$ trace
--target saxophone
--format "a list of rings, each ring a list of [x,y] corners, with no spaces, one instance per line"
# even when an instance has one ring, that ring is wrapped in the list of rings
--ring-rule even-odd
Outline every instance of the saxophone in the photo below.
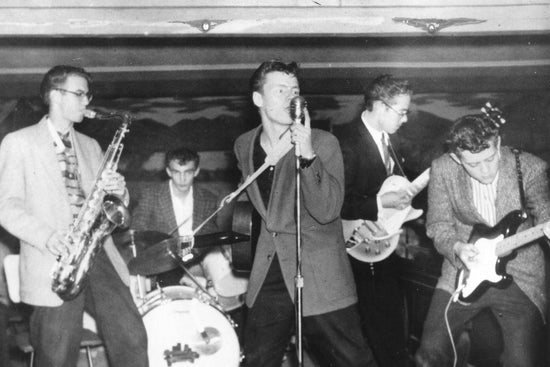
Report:
[[[98,171],[91,191],[66,235],[69,251],[57,259],[52,271],[52,282],[51,289],[58,294],[60,298],[67,301],[76,297],[84,287],[87,273],[91,266],[96,255],[101,248],[104,238],[110,234],[116,227],[129,225],[130,213],[119,196],[108,194],[103,190],[100,180],[104,170],[116,170],[123,147],[122,140],[128,131],[132,116],[126,113],[115,113],[101,114],[87,109],[84,115],[88,118],[106,119],[121,118],[122,122],[104,156]]]

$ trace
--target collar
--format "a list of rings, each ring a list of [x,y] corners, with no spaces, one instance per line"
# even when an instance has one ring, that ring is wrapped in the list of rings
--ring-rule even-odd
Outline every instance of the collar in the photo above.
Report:
[[[48,115],[46,118],[46,122],[52,138],[54,142],[55,146],[55,149],[56,153],[61,153],[65,150],[65,146],[62,141],[59,135],[59,133],[55,128]],[[71,141],[74,141],[72,137],[73,133],[72,134],[72,129],[68,130]]]

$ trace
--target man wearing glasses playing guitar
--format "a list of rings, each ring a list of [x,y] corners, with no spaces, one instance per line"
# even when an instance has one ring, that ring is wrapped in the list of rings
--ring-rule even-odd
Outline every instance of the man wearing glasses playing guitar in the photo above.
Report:
[[[409,213],[417,213],[416,218],[422,213],[411,209],[412,192],[391,183],[398,180],[407,181],[399,158],[389,142],[389,134],[393,134],[406,122],[413,91],[407,81],[386,74],[376,77],[365,89],[365,108],[359,121],[347,124],[334,133],[338,137],[343,154],[345,173],[345,195],[341,213],[345,239],[357,287],[362,330],[371,345],[378,364],[382,367],[404,367],[408,365],[404,327],[405,323],[403,313],[403,296],[399,282],[399,271],[397,257],[392,249],[392,245],[397,245],[401,225]],[[403,214],[403,221],[384,221],[388,212]],[[370,233],[378,237],[384,237],[385,241],[370,241]],[[384,227],[380,232],[372,228]],[[391,227],[384,226],[391,222]]]
[[[541,247],[533,241],[550,232],[546,223],[550,218],[550,197],[546,162],[532,155],[501,145],[499,129],[504,120],[491,109],[491,114],[482,109],[485,114],[463,116],[452,125],[447,142],[450,152],[433,161],[428,193],[427,234],[433,240],[435,247],[444,257],[441,274],[425,322],[421,344],[415,358],[418,366],[450,366],[459,361],[466,363],[468,356],[456,351],[454,344],[474,317],[484,309],[489,309],[494,315],[501,329],[504,345],[501,361],[503,366],[542,366],[543,316],[546,304],[544,281],[544,257]]]

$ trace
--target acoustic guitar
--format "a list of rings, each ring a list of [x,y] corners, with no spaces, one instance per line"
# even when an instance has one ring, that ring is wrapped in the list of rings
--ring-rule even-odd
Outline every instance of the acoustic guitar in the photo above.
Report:
[[[239,274],[247,274],[251,272],[255,254],[257,242],[259,237],[261,221],[261,217],[254,208],[251,202],[247,201],[237,201],[234,206],[232,224],[232,231],[249,236],[248,240],[231,244],[231,261],[233,271]]]
[[[392,208],[383,208],[378,212],[378,221],[371,221],[362,219],[352,220],[342,220],[344,238],[346,242],[347,252],[357,260],[365,262],[376,262],[386,259],[396,248],[399,240],[399,236],[403,223],[416,219],[424,212],[420,209],[416,209],[410,206],[400,210]],[[404,177],[396,175],[389,176],[384,182],[381,187],[378,194],[379,195],[389,192],[404,190],[409,194],[412,199],[415,196],[427,186],[429,179],[429,168],[423,172],[411,183]]]

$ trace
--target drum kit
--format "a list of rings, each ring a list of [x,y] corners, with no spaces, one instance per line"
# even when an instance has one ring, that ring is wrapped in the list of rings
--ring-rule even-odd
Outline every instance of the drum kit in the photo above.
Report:
[[[179,366],[211,367],[216,366],[238,367],[242,358],[236,330],[236,324],[228,313],[235,306],[234,295],[246,292],[246,280],[234,278],[233,287],[224,286],[231,278],[231,267],[225,261],[220,246],[248,240],[250,236],[230,231],[204,235],[177,237],[171,237],[166,234],[152,231],[136,232],[130,231],[129,243],[133,256],[127,264],[135,287],[132,291],[138,309],[143,319],[148,336],[148,353],[150,367]],[[150,280],[159,274],[179,268],[185,273],[186,285],[176,284],[152,289]],[[202,261],[205,272],[213,286],[209,289],[204,280],[189,271],[190,266]]]

